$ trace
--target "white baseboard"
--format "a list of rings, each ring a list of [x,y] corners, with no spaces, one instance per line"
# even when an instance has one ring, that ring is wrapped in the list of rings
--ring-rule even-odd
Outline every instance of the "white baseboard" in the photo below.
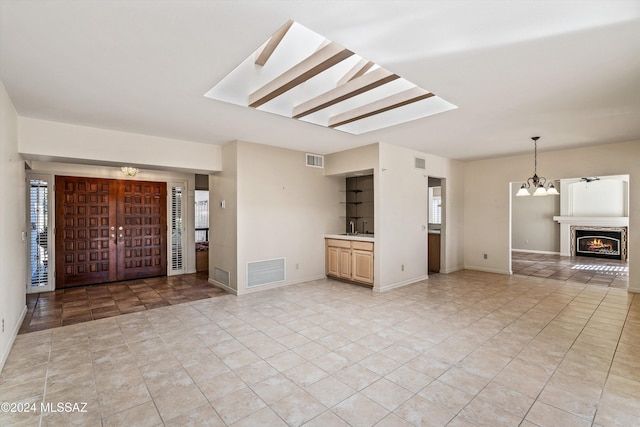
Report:
[[[511,275],[511,272],[510,272],[506,270],[494,269],[476,266],[471,266],[465,265],[464,269],[469,270],[479,271],[483,272],[499,274],[507,275]]]
[[[0,371],[1,373],[10,353],[13,346],[18,333],[23,322],[26,316],[27,310],[27,306],[25,305],[23,310],[20,316],[18,321],[14,327],[11,333],[9,341],[7,346],[4,350],[0,359]]]
[[[397,282],[392,284],[380,287],[374,287],[373,290],[375,292],[384,292],[401,287],[415,283],[424,280],[428,279],[428,275],[424,275],[419,277],[406,280],[401,282]]]
[[[527,253],[545,254],[552,255],[561,255],[561,253],[560,252],[548,251],[532,250],[524,249],[512,249],[512,252]]]
[[[237,291],[234,289],[228,286],[214,280],[215,279],[210,278],[209,277],[208,282],[209,283],[224,290],[229,293],[235,295],[237,295]]]
[[[237,293],[239,295],[243,295],[258,292],[265,290],[278,288],[297,284],[302,283],[314,281],[327,278],[323,273],[323,275],[319,275],[291,281],[278,282],[273,284],[265,285],[244,289]]]
[[[255,288],[243,289],[239,291],[221,283],[216,281],[212,278],[207,279],[209,283],[222,289],[232,294],[237,295],[243,295],[257,292],[269,289],[271,289],[303,283],[317,280],[326,279],[326,275],[317,275],[293,281],[278,282],[273,284],[256,287]]]
[[[441,269],[439,273],[446,274],[452,273],[457,271],[464,270],[465,267],[463,266],[458,266],[443,270]]]

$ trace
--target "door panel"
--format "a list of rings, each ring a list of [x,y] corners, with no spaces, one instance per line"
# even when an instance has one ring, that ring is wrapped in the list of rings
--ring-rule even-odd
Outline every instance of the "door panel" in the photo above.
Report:
[[[166,183],[131,181],[123,181],[119,189],[118,226],[118,280],[165,275],[167,259],[166,234]]]
[[[113,181],[90,178],[66,177],[56,177],[56,232],[55,236],[56,248],[56,287],[65,287],[113,281],[117,280],[115,259],[116,251],[116,243],[109,228],[115,225],[116,203],[116,188]]]
[[[56,288],[102,283],[136,278],[166,275],[166,183],[75,177],[56,177]]]

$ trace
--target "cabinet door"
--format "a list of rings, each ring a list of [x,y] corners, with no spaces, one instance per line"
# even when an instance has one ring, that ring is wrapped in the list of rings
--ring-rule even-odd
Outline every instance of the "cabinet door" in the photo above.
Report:
[[[340,277],[339,270],[339,248],[327,246],[326,265],[326,275],[336,277]]]
[[[339,277],[345,279],[351,279],[351,249],[341,248],[339,250]]]
[[[368,284],[373,284],[373,252],[365,251],[354,249],[352,252],[352,280]]]
[[[429,272],[438,273],[440,269],[440,235],[431,233],[428,236],[428,268]]]

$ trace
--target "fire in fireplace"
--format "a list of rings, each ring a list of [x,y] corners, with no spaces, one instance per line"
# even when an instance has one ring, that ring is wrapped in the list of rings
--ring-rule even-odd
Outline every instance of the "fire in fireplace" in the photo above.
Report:
[[[626,260],[626,228],[618,228],[608,227],[604,228],[588,227],[572,227],[573,242],[572,254],[578,256],[596,257],[601,258],[621,260]]]

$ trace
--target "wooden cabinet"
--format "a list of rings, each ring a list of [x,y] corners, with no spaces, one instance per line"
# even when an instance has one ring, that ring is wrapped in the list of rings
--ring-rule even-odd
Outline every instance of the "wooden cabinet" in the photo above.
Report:
[[[340,248],[327,246],[326,255],[326,275],[331,276],[338,277],[340,276],[339,261],[340,255],[339,257]]]
[[[373,242],[353,241],[349,240],[331,239],[326,239],[326,275],[332,277],[361,284],[373,286]]]
[[[351,279],[351,249],[339,248],[339,277],[347,280]]]
[[[440,234],[432,233],[428,233],[428,266],[429,272],[438,273],[440,269]]]
[[[373,284],[373,252],[354,249],[353,248],[352,253],[353,268],[352,269],[352,280],[368,284]]]

